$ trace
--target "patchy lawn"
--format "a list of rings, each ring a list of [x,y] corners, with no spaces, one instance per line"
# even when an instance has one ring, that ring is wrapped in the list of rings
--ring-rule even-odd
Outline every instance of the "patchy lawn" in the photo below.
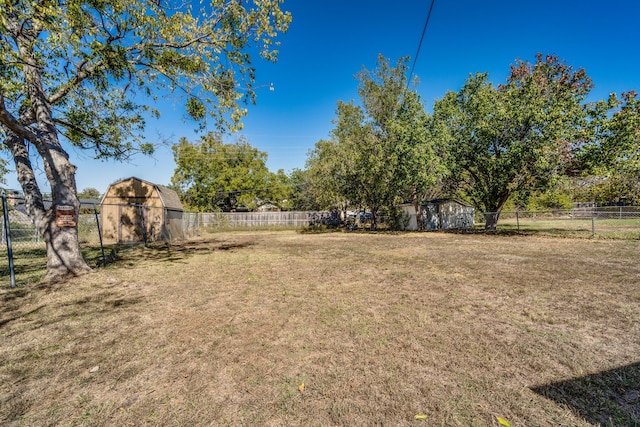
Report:
[[[499,426],[498,416],[516,426],[640,425],[640,242],[520,236],[497,236],[427,233],[392,234],[346,233],[307,234],[262,231],[217,233],[179,245],[122,251],[118,262],[60,286],[0,289],[0,424],[12,426],[74,425],[271,426],[297,425],[320,426]]]

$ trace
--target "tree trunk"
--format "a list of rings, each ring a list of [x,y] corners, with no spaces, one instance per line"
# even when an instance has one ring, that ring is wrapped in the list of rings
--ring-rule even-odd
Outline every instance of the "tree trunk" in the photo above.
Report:
[[[42,195],[35,177],[26,145],[23,139],[5,129],[7,136],[5,143],[11,151],[15,162],[17,177],[25,196],[25,207],[27,212],[46,244],[47,256],[47,271],[43,282],[49,283],[62,281],[70,277],[77,276],[92,271],[83,258],[80,249],[77,230],[77,226],[57,225],[56,220],[56,209],[60,206],[72,206],[75,217],[78,218],[79,206],[75,191],[75,168],[62,153],[54,154],[49,153],[44,161],[47,174],[51,185],[53,200],[50,210],[45,210]]]
[[[379,210],[378,208],[372,208],[371,211],[371,225],[370,230],[372,231],[376,231],[377,229],[377,214]],[[365,212],[365,221],[366,219],[366,210]]]
[[[500,214],[500,210],[496,212],[487,212],[483,215],[485,215],[485,231],[496,231],[499,218]]]
[[[418,198],[418,193],[416,188],[414,186],[412,193],[412,199],[414,208],[416,212],[417,230],[419,231],[423,231],[424,229],[423,217],[421,207]]]
[[[92,271],[83,258],[80,250],[77,226],[77,220],[80,206],[76,191],[75,173],[76,167],[69,161],[68,156],[61,148],[56,133],[45,135],[46,143],[37,144],[38,150],[43,158],[45,169],[52,193],[52,206],[46,213],[44,220],[39,228],[47,245],[47,272],[44,282],[55,282],[63,280],[71,276],[77,276]],[[74,223],[57,222],[57,210],[63,207],[71,207],[75,219]]]
[[[77,226],[58,226],[56,222],[54,206],[48,213],[48,220],[45,224],[44,237],[47,246],[47,272],[43,282],[59,282],[71,277],[78,276],[92,271],[85,261],[80,250],[78,235],[77,230]],[[78,210],[76,208],[76,219]]]
[[[76,167],[69,162],[69,157],[62,146],[58,137],[58,130],[53,119],[52,109],[45,92],[33,47],[27,36],[18,40],[18,44],[22,57],[26,59],[24,67],[29,96],[36,125],[34,137],[29,140],[36,148],[42,159],[46,176],[51,188],[52,200],[52,207],[45,212],[35,213],[43,204],[39,204],[34,210],[34,223],[45,239],[47,250],[47,272],[43,282],[60,282],[70,277],[87,273],[92,271],[83,258],[80,250],[77,227],[77,221],[79,210],[75,178]],[[57,221],[57,212],[60,207],[71,209],[75,222]],[[32,188],[23,188],[25,195],[28,191],[40,193],[32,169],[28,175]]]

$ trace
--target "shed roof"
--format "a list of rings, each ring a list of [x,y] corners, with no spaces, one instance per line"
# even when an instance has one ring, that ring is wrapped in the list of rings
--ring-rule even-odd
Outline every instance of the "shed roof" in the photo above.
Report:
[[[155,184],[156,187],[165,207],[169,209],[178,210],[182,211],[183,207],[179,198],[178,194],[173,190],[167,187],[160,185]]]
[[[105,193],[105,195],[103,198],[103,202],[109,192],[110,188],[119,184],[127,181],[134,180],[144,183],[153,187],[156,189],[164,207],[168,209],[182,211],[184,210],[179,198],[178,194],[173,190],[167,187],[145,180],[135,177],[130,177],[123,179],[119,180],[111,184]]]
[[[454,202],[460,205],[468,207],[473,207],[472,205],[459,200],[454,198],[436,198],[438,199],[433,199],[428,201],[422,204],[441,204],[447,202]]]

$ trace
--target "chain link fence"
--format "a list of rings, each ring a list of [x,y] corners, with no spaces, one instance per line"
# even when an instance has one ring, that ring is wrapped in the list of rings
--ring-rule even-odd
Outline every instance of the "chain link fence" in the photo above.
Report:
[[[89,265],[93,267],[105,264],[114,257],[116,251],[132,244],[145,244],[159,240],[173,241],[191,237],[199,233],[201,218],[197,213],[177,211],[164,211],[159,207],[136,204],[116,205],[101,205],[96,202],[88,203],[81,203],[79,213],[75,219],[77,225],[79,242],[83,256]],[[44,276],[47,262],[45,242],[26,212],[24,199],[17,196],[3,196],[3,202],[0,206],[0,287],[38,283]],[[45,209],[51,206],[51,201],[45,201]]]
[[[108,263],[122,250],[136,244],[146,244],[156,241],[177,241],[191,238],[200,234],[203,229],[279,226],[306,227],[310,225],[316,212],[258,212],[236,213],[208,213],[186,212],[167,209],[162,207],[131,203],[127,204],[100,204],[96,201],[82,203],[76,220],[80,247],[83,255],[88,264],[93,267]],[[4,196],[5,204],[0,204],[0,287],[38,283],[44,276],[46,268],[46,245],[26,211],[24,199],[17,196]],[[51,207],[51,202],[46,200],[45,208]]]
[[[483,228],[488,220],[490,222],[498,216],[496,231],[526,234],[558,235],[568,237],[623,239],[640,239],[640,208],[632,206],[613,206],[609,207],[589,207],[564,210],[532,211],[505,211],[498,213],[491,212],[482,214],[476,218],[476,226]]]
[[[24,199],[17,196],[3,196],[3,202],[0,206],[0,287],[18,284],[30,284],[39,282],[44,275],[47,263],[45,242],[26,211]],[[103,253],[100,238],[98,222],[98,205],[93,203],[81,205],[80,212],[77,218],[77,223],[80,243],[83,255],[90,264],[97,264]],[[51,206],[51,201],[45,201],[45,207]]]
[[[331,218],[331,212],[265,212],[231,213],[162,212],[161,208],[135,204],[102,206],[94,202],[81,204],[77,222],[80,246],[86,261],[92,266],[104,264],[124,245],[165,240],[172,241],[186,239],[199,235],[201,230],[232,227],[282,226],[301,227],[320,224],[326,218]],[[504,211],[500,213],[484,213],[476,215],[475,230],[482,231],[488,218],[490,222],[498,216],[496,232],[501,233],[553,235],[569,237],[622,239],[640,239],[640,208],[625,206],[609,207],[585,207],[566,210],[532,211]],[[44,275],[46,267],[46,247],[44,241],[26,212],[23,199],[15,196],[3,196],[4,203],[0,205],[0,288],[15,284],[11,278],[21,285],[39,282]]]

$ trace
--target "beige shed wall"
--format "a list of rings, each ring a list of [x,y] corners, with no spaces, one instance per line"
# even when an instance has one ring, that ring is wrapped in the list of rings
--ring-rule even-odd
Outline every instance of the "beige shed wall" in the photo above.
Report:
[[[170,240],[182,238],[182,211],[166,210],[155,186],[149,183],[135,179],[129,179],[111,185],[104,196],[101,207],[101,219],[103,239],[108,242],[125,242],[142,241],[146,232],[146,241],[165,240]],[[137,206],[128,206],[132,204]]]

